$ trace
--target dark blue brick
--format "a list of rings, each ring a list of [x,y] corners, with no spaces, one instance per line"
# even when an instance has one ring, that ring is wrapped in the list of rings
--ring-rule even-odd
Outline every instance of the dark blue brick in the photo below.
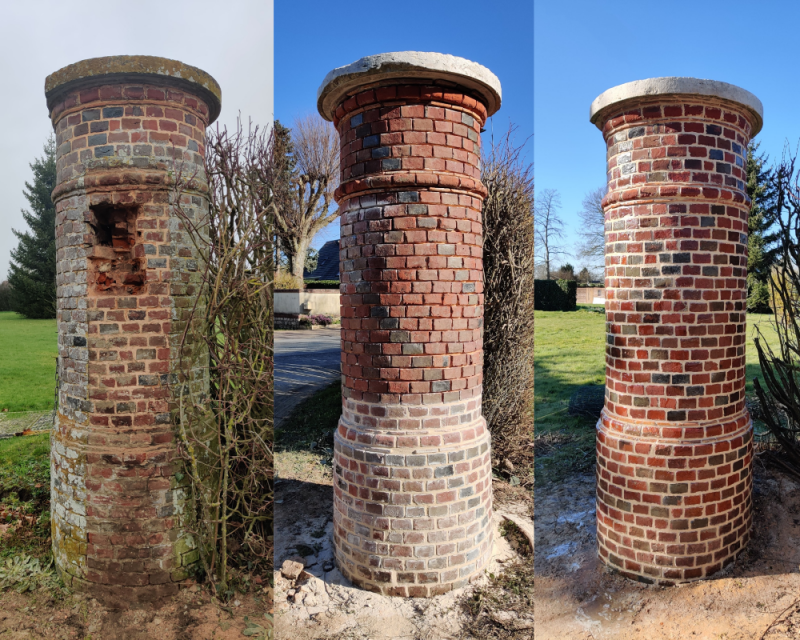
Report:
[[[95,147],[94,151],[95,157],[109,157],[114,155],[114,147],[111,145],[107,146],[103,146]]]
[[[352,128],[361,125],[363,121],[363,114],[359,114],[355,116],[353,116],[350,120],[350,127]]]
[[[124,116],[124,107],[107,107],[103,109],[102,113],[104,118],[116,118]]]
[[[379,146],[380,142],[380,135],[372,135],[363,139],[363,148],[368,148],[375,147]]]
[[[100,109],[93,109],[87,110],[82,112],[82,121],[86,122],[94,120],[99,120],[101,116],[101,112]]]
[[[107,135],[103,133],[103,134],[90,135],[88,138],[88,145],[90,146],[105,145],[107,142]]]
[[[709,151],[709,158],[713,160],[722,160],[724,159],[724,155],[723,151],[713,149]]]
[[[386,159],[382,160],[382,171],[399,170],[401,167],[401,160],[398,158],[394,158],[392,159]]]
[[[109,121],[93,121],[90,125],[90,131],[93,133],[104,132],[108,131],[109,127]]]

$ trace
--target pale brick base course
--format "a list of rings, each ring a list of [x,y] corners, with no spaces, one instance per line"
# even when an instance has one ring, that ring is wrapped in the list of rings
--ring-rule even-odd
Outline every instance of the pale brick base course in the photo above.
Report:
[[[334,519],[337,563],[344,574],[355,583],[365,588],[393,595],[418,597],[439,594],[464,585],[488,560],[491,549],[491,480],[490,437],[479,411],[465,411],[465,404],[411,407],[403,405],[366,405],[348,400],[335,437],[334,478]],[[400,427],[390,431],[380,427],[381,422],[421,424],[430,418],[437,426],[408,430]],[[360,420],[360,425],[348,419],[376,414],[384,416],[380,420]],[[438,427],[451,417],[455,418],[453,426]],[[365,421],[373,422],[371,428],[364,425]]]

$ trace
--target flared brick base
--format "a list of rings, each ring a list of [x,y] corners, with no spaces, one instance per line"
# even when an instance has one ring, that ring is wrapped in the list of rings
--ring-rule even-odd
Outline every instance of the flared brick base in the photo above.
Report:
[[[627,577],[647,582],[673,584],[711,576],[733,561],[749,540],[752,521],[752,422],[747,414],[724,424],[696,424],[683,428],[676,424],[630,423],[613,420],[604,412],[597,426],[597,527],[598,553],[603,561]]]
[[[374,405],[347,400],[335,439],[334,478],[334,531],[337,566],[345,576],[360,587],[387,595],[418,597],[437,595],[465,585],[486,567],[492,550],[492,527],[490,438],[477,401],[432,406]],[[354,422],[370,415],[380,415],[399,424],[406,420],[419,424],[429,419],[439,427],[387,432]]]

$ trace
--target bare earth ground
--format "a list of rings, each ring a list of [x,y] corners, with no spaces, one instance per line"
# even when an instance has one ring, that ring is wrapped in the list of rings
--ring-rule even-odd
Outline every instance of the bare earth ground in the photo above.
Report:
[[[624,579],[607,571],[595,558],[595,479],[593,474],[574,476],[566,481],[535,488],[536,553],[535,558],[536,592],[536,639],[595,640],[638,638],[655,639],[763,640],[800,639],[800,483],[779,471],[765,468],[757,461],[754,467],[754,490],[755,506],[753,538],[745,552],[716,579],[675,587],[649,586]]]
[[[302,465],[297,452],[289,457],[276,453],[277,473],[275,519],[276,534],[275,615],[275,637],[279,640],[478,640],[463,630],[466,619],[461,604],[479,586],[487,583],[486,576],[464,589],[431,599],[410,599],[386,597],[353,587],[334,566],[332,544],[332,511],[333,497],[330,468],[310,455]],[[498,527],[503,518],[498,513],[506,512],[524,519],[530,517],[530,506],[522,500],[506,497],[501,487],[495,490],[495,523]],[[489,573],[500,574],[505,565],[520,558],[496,531],[494,552]],[[529,616],[511,616],[507,627],[517,630],[511,637],[527,640],[533,639],[533,611]],[[279,572],[283,562],[291,557],[302,557],[306,568],[297,581],[286,580]]]
[[[124,610],[110,610],[88,597],[78,594],[69,595],[61,600],[54,600],[42,591],[20,595],[12,591],[0,594],[0,638],[11,640],[45,639],[50,640],[167,640],[230,640],[243,638],[242,631],[248,627],[245,617],[254,624],[265,624],[264,611],[270,607],[271,593],[243,596],[228,605],[222,605],[195,586],[166,601],[159,610],[152,607]]]

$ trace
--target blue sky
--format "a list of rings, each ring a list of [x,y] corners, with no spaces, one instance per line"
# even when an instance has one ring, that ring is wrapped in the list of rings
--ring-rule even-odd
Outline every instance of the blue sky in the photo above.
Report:
[[[755,94],[764,104],[764,127],[756,139],[772,159],[779,159],[787,139],[794,149],[800,136],[800,80],[797,75],[800,52],[797,47],[800,12],[800,3],[775,1],[755,3],[738,0],[623,4],[601,0],[537,0],[534,10],[535,87],[534,104],[536,191],[552,188],[560,191],[563,207],[561,213],[568,228],[567,249],[577,244],[577,216],[584,194],[605,184],[605,154],[601,132],[588,121],[591,101],[608,88],[633,80],[664,76],[689,76],[733,83]],[[572,265],[580,265],[575,256]]]
[[[348,64],[366,55],[403,50],[433,51],[464,57],[488,67],[502,82],[503,106],[487,125],[484,140],[485,145],[493,129],[496,136],[505,132],[510,123],[516,123],[519,142],[533,135],[533,0],[513,0],[491,3],[468,0],[454,2],[447,0],[407,1],[399,3],[372,3],[356,7],[333,2],[294,2],[275,0],[275,117],[290,126],[294,118],[316,111],[316,91],[327,71]],[[338,220],[318,235],[313,246],[318,247],[326,241],[339,238]],[[528,143],[532,153],[532,138]]]

